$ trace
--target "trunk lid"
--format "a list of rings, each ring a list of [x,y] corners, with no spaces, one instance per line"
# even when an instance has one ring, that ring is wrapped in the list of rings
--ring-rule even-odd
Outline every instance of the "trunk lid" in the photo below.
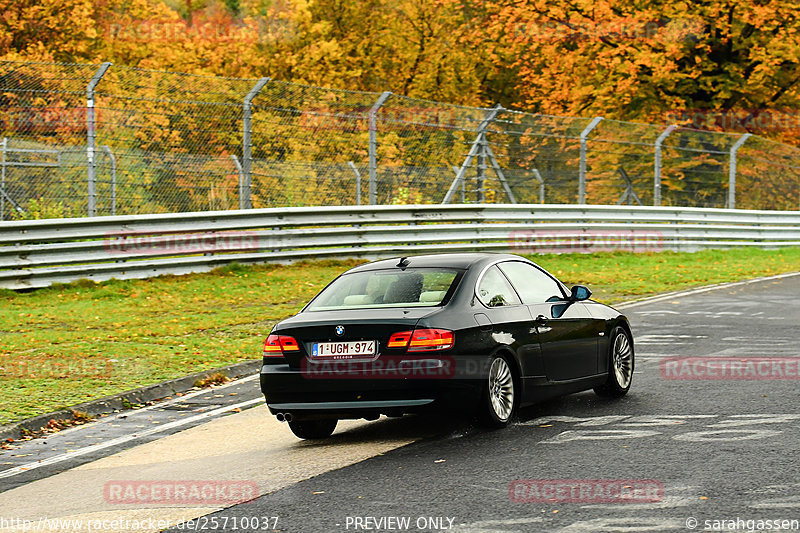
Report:
[[[310,355],[314,343],[366,341],[377,341],[377,355],[387,354],[387,344],[392,334],[399,332],[412,330],[420,319],[438,311],[440,307],[427,307],[423,308],[381,308],[300,313],[280,323],[272,333],[293,336],[300,346],[300,353],[288,354],[286,358],[291,368],[300,368],[302,359]],[[340,325],[344,331],[337,335],[337,329]]]

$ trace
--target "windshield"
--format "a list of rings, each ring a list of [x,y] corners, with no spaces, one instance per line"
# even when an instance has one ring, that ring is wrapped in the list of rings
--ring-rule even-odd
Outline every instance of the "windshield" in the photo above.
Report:
[[[342,275],[318,295],[305,310],[310,311],[369,308],[404,307],[423,307],[440,305],[458,276],[459,270],[439,268],[410,268],[405,270],[393,269],[356,272]]]

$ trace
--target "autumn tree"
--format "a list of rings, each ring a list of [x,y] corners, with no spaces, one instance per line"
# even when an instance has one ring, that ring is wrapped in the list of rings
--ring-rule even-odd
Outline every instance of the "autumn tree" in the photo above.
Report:
[[[768,109],[780,106],[795,108],[799,102],[797,65],[800,58],[800,4],[783,0],[753,3],[746,0],[718,2],[578,0],[574,2],[535,0],[530,2],[495,2],[483,36],[492,43],[492,58],[498,65],[514,67],[520,75],[516,85],[520,100],[516,103],[541,112],[576,116],[599,115],[622,119],[657,120],[670,110],[687,109]]]

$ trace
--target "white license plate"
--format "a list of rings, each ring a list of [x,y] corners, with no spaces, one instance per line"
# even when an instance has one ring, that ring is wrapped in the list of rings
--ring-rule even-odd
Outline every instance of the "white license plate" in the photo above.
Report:
[[[370,356],[376,353],[377,341],[371,341],[332,342],[326,343],[314,343],[312,347],[312,357],[341,357],[346,358],[360,356]]]

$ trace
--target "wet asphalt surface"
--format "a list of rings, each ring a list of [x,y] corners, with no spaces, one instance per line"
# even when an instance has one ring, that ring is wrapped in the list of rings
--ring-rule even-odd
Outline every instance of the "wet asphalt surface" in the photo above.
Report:
[[[636,371],[631,392],[622,400],[603,400],[588,391],[522,410],[518,421],[506,430],[485,431],[461,421],[420,418],[420,424],[439,425],[438,435],[346,468],[321,475],[204,518],[193,526],[201,530],[272,530],[297,532],[390,531],[527,532],[753,531],[800,526],[780,520],[800,520],[800,394],[796,377],[785,378],[797,362],[791,359],[766,368],[760,379],[670,379],[664,362],[671,357],[759,358],[797,358],[800,328],[800,275],[663,300],[627,308],[636,340]],[[606,480],[583,493],[562,488],[558,496],[547,492],[548,480]],[[626,499],[614,498],[614,482],[628,491]],[[566,501],[583,495],[590,501]],[[537,480],[530,484],[514,480]]]
[[[636,340],[636,370],[631,392],[621,400],[604,400],[587,391],[521,410],[518,420],[506,430],[486,431],[462,420],[424,417],[377,421],[379,432],[363,432],[363,439],[404,432],[410,423],[420,424],[428,438],[348,467],[320,475],[259,498],[207,516],[185,526],[196,531],[253,531],[324,532],[354,531],[563,532],[722,531],[798,530],[800,517],[800,408],[797,376],[787,376],[800,360],[800,275],[644,303],[626,308]],[[253,378],[173,398],[146,408],[107,416],[92,424],[25,442],[0,452],[0,492],[259,404],[258,382]],[[749,358],[788,358],[769,363],[760,379],[669,379],[666,362],[691,357],[710,357],[733,362]],[[331,439],[351,439],[358,434],[339,433]],[[626,491],[627,498],[613,497],[613,489]]]

